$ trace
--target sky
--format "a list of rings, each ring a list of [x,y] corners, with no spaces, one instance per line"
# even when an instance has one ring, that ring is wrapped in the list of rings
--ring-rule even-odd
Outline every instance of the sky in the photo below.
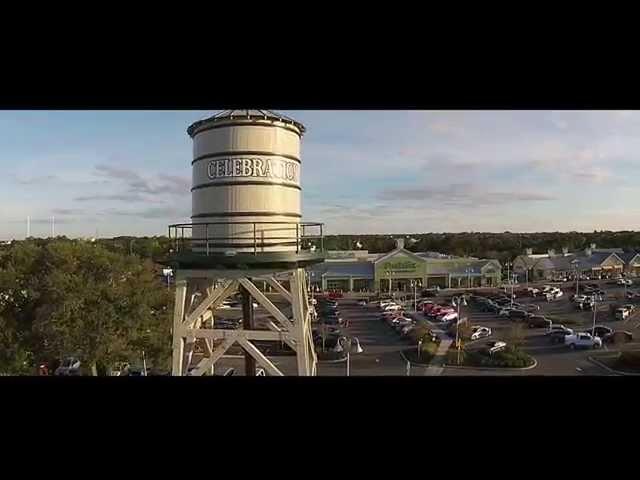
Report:
[[[302,140],[303,221],[325,222],[327,234],[458,232],[637,230],[640,211],[635,194],[640,175],[640,111],[280,111],[305,124],[307,131]],[[192,123],[216,112],[210,111],[0,111],[0,239],[25,238],[27,216],[31,216],[31,235],[50,236],[52,215],[55,219],[55,234],[76,237],[167,234],[167,224],[189,222],[192,142],[185,130]]]

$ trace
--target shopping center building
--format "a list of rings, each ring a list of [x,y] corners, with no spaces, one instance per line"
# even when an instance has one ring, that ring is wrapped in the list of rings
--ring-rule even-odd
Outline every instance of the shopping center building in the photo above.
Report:
[[[312,267],[309,271],[310,282],[318,290],[340,290],[344,292],[381,291],[412,291],[415,285],[419,288],[461,288],[490,287],[500,285],[502,268],[498,260],[480,259],[469,257],[455,257],[432,252],[412,252],[404,248],[404,240],[398,238],[396,247],[393,251],[383,254],[371,254],[364,250],[344,251],[329,251],[325,262]]]

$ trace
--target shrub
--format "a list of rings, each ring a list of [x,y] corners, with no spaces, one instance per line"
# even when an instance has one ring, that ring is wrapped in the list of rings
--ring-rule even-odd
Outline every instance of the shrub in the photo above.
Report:
[[[487,354],[467,352],[464,357],[465,361],[464,364],[471,366],[493,367],[504,368],[522,368],[533,364],[533,359],[529,355],[513,346],[508,346],[504,351],[498,352],[491,356]]]

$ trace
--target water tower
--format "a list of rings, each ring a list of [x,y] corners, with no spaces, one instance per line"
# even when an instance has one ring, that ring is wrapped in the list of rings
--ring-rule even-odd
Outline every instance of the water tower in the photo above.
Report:
[[[255,375],[257,364],[269,375],[283,374],[253,342],[260,341],[283,342],[296,353],[298,376],[316,375],[316,358],[313,342],[307,280],[304,268],[324,260],[322,224],[302,222],[301,199],[301,169],[300,142],[305,130],[303,125],[292,119],[267,110],[227,110],[191,125],[187,131],[193,142],[192,179],[192,223],[168,226],[172,249],[169,262],[176,272],[176,299],[174,309],[172,375],[203,375],[214,371],[214,366],[233,345],[239,345],[244,353],[246,375]],[[223,301],[239,292],[241,297],[242,328],[232,329],[218,328],[214,320]],[[254,302],[263,307],[262,328],[258,328],[254,316]],[[276,295],[265,294],[258,286],[268,286]],[[202,355],[195,360],[194,352],[199,345]]]

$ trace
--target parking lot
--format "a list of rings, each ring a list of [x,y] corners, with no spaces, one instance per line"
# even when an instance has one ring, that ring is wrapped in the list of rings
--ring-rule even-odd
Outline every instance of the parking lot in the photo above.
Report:
[[[626,300],[615,300],[616,296],[624,295],[624,287],[608,285],[606,281],[596,282],[607,293],[598,305],[596,323],[617,330],[627,330],[633,333],[633,342],[621,345],[604,345],[602,350],[583,349],[573,350],[563,344],[552,344],[542,328],[523,328],[523,344],[521,348],[536,359],[538,365],[531,370],[463,369],[448,367],[438,370],[439,375],[478,375],[482,376],[493,375],[611,375],[606,371],[587,360],[589,356],[625,349],[640,349],[640,315],[637,311],[625,320],[615,320],[609,310],[609,303],[631,303]],[[380,310],[373,305],[359,306],[355,299],[340,299],[338,308],[343,319],[348,321],[348,325],[341,328],[342,335],[357,337],[364,351],[350,356],[350,376],[407,375],[407,364],[399,352],[412,346],[384,322],[380,320]],[[566,283],[559,286],[564,294],[552,302],[530,297],[518,297],[515,301],[524,305],[539,305],[540,309],[536,314],[552,317],[555,323],[564,323],[575,331],[589,331],[593,324],[593,311],[579,311],[569,299],[575,292],[575,284]],[[464,348],[478,348],[488,341],[508,339],[514,322],[507,317],[500,317],[495,313],[482,312],[470,305],[461,307],[461,317],[467,317],[472,325],[488,326],[492,331],[491,337],[467,343]],[[332,363],[320,362],[318,366],[318,376],[346,376],[346,362]],[[295,357],[275,356],[271,360],[287,375],[294,375],[296,370]],[[243,357],[231,355],[221,361],[220,368],[235,367],[237,375],[243,375]],[[412,376],[432,375],[426,367],[414,366],[409,370]],[[444,291],[442,296],[430,299],[437,303],[448,301]],[[415,315],[419,322],[427,322],[423,314],[419,313]],[[257,309],[256,319],[267,314],[262,309]],[[241,315],[240,311],[225,312],[225,316]],[[432,322],[428,322],[431,327],[437,328],[442,326]],[[638,291],[638,287],[632,286],[627,291]]]

